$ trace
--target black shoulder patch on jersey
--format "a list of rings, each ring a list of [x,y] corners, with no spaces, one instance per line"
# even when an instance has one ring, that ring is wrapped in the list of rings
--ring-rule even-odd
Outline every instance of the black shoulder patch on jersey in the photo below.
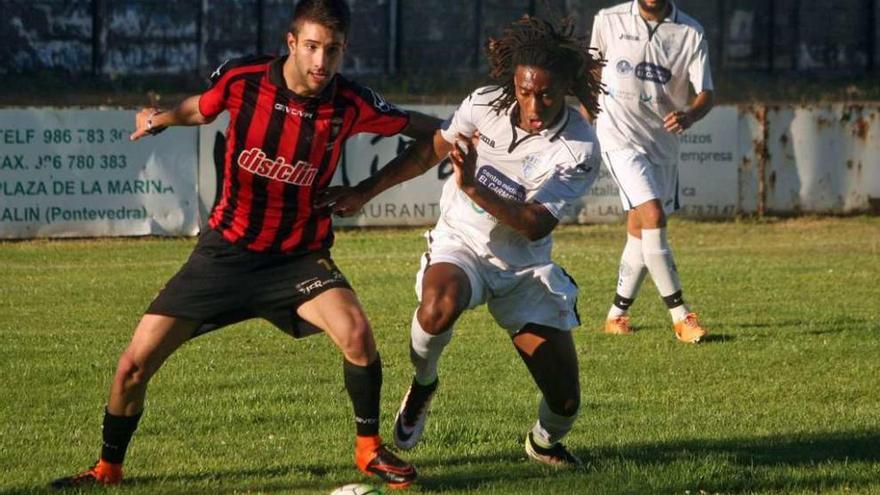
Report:
[[[228,59],[218,66],[210,75],[210,84],[212,85],[216,84],[223,75],[231,69],[244,66],[265,64],[272,61],[275,57],[268,55],[251,55],[238,58]]]
[[[394,105],[386,101],[381,95],[370,88],[339,75],[339,81],[349,88],[363,100],[375,108],[379,113],[405,113]]]

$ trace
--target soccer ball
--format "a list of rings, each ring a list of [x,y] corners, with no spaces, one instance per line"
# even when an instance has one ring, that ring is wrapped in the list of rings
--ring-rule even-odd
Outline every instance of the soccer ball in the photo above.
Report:
[[[373,485],[360,483],[355,483],[351,484],[348,484],[341,487],[337,488],[330,493],[330,495],[385,495],[384,490]]]

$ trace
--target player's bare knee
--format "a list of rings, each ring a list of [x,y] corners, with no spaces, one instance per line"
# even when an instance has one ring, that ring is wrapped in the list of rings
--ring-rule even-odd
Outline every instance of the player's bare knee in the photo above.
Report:
[[[418,310],[418,320],[424,331],[433,335],[438,335],[448,330],[454,323],[458,315],[456,305],[454,298],[441,295],[442,296],[424,298]]]
[[[349,327],[343,332],[339,343],[341,350],[347,359],[357,365],[361,361],[369,360],[375,352],[375,346],[371,328],[366,320],[361,318],[358,318],[351,321]]]
[[[118,363],[115,379],[119,387],[124,391],[128,391],[146,386],[150,378],[151,374],[145,365],[127,353],[123,353]]]

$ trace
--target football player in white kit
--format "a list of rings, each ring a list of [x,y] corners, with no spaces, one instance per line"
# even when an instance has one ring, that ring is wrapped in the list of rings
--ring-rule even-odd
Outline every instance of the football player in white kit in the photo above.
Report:
[[[497,323],[506,330],[542,393],[536,422],[525,438],[525,450],[531,459],[556,466],[579,467],[583,463],[559,441],[574,425],[580,403],[578,361],[570,330],[580,323],[576,308],[577,287],[569,275],[551,260],[552,233],[566,205],[580,201],[598,174],[600,159],[596,136],[590,124],[576,110],[566,105],[566,95],[575,96],[594,116],[598,110],[600,61],[592,56],[588,46],[575,37],[568,21],[558,28],[540,19],[525,17],[511,25],[500,39],[490,41],[486,51],[494,85],[480,88],[467,97],[431,140],[419,140],[376,174],[351,189],[328,191],[322,205],[331,205],[338,214],[356,213],[371,198],[392,186],[428,170],[448,154],[452,160],[455,174],[445,182],[440,203],[441,216],[435,228],[427,232],[428,246],[415,284],[420,303],[411,323],[411,355],[416,373],[395,420],[394,440],[401,449],[413,448],[421,437],[430,403],[438,384],[437,364],[443,349],[451,340],[454,324],[463,311],[485,303]]]
[[[591,43],[608,60],[601,77],[608,93],[601,95],[602,112],[597,118],[597,130],[605,163],[620,190],[620,198],[627,215],[627,240],[621,258],[616,296],[606,319],[605,332],[615,334],[633,334],[627,313],[635,298],[646,273],[650,274],[672,317],[674,333],[683,342],[696,343],[707,334],[683,300],[680,282],[666,234],[666,216],[679,208],[678,183],[678,166],[679,134],[708,113],[713,103],[713,88],[708,59],[708,50],[702,27],[678,8],[672,0],[634,0],[598,12],[595,17]],[[696,97],[689,102],[689,83],[694,87]]]

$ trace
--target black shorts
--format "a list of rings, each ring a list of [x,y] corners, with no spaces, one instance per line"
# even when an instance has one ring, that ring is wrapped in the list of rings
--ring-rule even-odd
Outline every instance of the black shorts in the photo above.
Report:
[[[212,229],[201,234],[194,250],[185,264],[167,283],[150,305],[145,313],[176,317],[201,322],[193,337],[231,324],[257,317],[264,318],[280,329],[296,337],[308,336],[321,330],[298,317],[296,310],[301,304],[332,288],[351,288],[344,276],[334,263],[328,250],[297,255],[267,254],[248,251],[225,240],[220,233]]]

